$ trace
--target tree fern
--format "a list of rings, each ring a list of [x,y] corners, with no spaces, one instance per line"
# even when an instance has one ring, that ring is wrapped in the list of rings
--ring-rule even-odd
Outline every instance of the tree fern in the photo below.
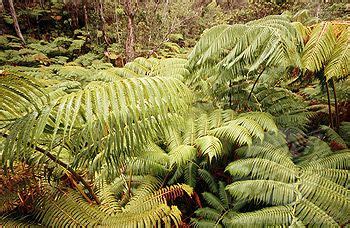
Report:
[[[91,88],[66,95],[48,104],[39,112],[32,112],[25,116],[14,124],[16,128],[10,131],[10,136],[2,158],[12,160],[7,151],[12,151],[16,144],[18,154],[28,143],[35,144],[37,139],[41,136],[45,129],[51,129],[52,138],[51,145],[47,145],[51,148],[58,135],[68,141],[70,137],[74,138],[75,144],[78,147],[87,143],[88,147],[80,151],[95,149],[104,147],[107,148],[106,155],[111,153],[112,148],[122,151],[131,151],[130,146],[142,145],[143,141],[152,134],[149,130],[152,128],[156,129],[160,127],[159,121],[169,122],[167,118],[173,118],[172,110],[176,112],[186,109],[186,100],[178,99],[172,96],[171,101],[166,101],[166,93],[159,93],[158,86],[169,89],[169,96],[171,92],[177,93],[182,90],[186,91],[186,89],[180,82],[175,79],[155,78],[150,79],[126,79],[117,83],[109,83],[101,85],[94,85],[92,90]],[[19,138],[24,130],[32,137]],[[120,133],[119,137],[115,137],[117,128]],[[84,153],[79,153],[76,158],[84,156]],[[50,122],[50,118],[55,118],[55,123]],[[77,135],[72,132],[77,132],[78,128],[81,133]],[[102,133],[93,135],[93,131],[98,132]],[[111,160],[106,160],[107,164],[111,164]],[[163,97],[158,99],[156,94]],[[98,141],[100,141],[97,148],[96,146]],[[139,97],[138,101],[134,98]],[[13,157],[16,153],[11,154]],[[164,113],[160,113],[163,109]]]
[[[317,152],[321,148],[314,147],[300,163],[293,164],[291,156],[283,152],[278,155],[282,158],[283,163],[276,163],[282,159],[277,159],[269,154],[260,152],[254,153],[248,152],[254,149],[255,145],[250,148],[246,148],[248,158],[232,162],[226,169],[234,176],[248,178],[252,180],[245,180],[237,181],[227,186],[227,190],[238,200],[249,200],[255,202],[262,202],[269,205],[276,205],[276,207],[267,208],[254,212],[243,213],[233,217],[227,221],[228,225],[235,226],[243,226],[249,224],[253,226],[268,225],[290,225],[295,222],[292,218],[296,218],[299,223],[306,225],[331,225],[347,223],[346,211],[350,210],[350,203],[348,199],[348,195],[347,184],[349,176],[348,168],[349,154],[347,150],[340,151],[336,153],[330,153],[320,157],[310,157],[309,155]],[[268,141],[256,144],[261,147],[272,146],[278,151],[280,145]],[[320,144],[324,147],[329,150],[327,144]],[[319,144],[318,140],[315,143]]]
[[[296,31],[286,17],[282,16],[270,16],[263,19],[247,23],[246,25],[219,25],[205,32],[190,55],[190,66],[203,65],[212,62],[217,63],[221,66],[227,69],[231,69],[236,74],[242,72],[244,66],[248,66],[249,71],[255,71],[261,64],[272,65],[287,65],[298,60],[296,46],[299,44],[293,42],[294,37],[298,37]],[[220,58],[224,53],[225,49],[230,51],[220,63]],[[289,52],[283,47],[288,47]],[[295,56],[294,61],[290,56]]]

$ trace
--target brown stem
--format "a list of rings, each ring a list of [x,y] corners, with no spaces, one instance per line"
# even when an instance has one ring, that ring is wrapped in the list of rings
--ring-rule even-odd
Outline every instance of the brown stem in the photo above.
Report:
[[[77,173],[76,173],[74,169],[67,164],[58,159],[57,157],[52,154],[48,151],[42,148],[32,144],[29,145],[29,146],[38,152],[42,153],[43,154],[49,158],[51,160],[62,167],[69,171],[74,178],[79,181],[84,185],[96,202],[98,204],[100,204],[100,202],[98,198],[93,191],[90,185]],[[8,134],[0,132],[0,135],[5,138],[9,137],[8,136]]]
[[[232,82],[233,81],[229,80],[229,106],[231,109],[232,105]]]
[[[328,83],[327,79],[325,82],[327,95],[328,104],[329,116],[330,127],[333,129],[334,128],[333,121],[331,106],[330,95]]]
[[[256,80],[255,81],[252,88],[250,92],[247,100],[250,101],[251,96],[256,85],[259,79],[265,70],[265,67],[260,73]]]
[[[71,175],[67,174],[68,177],[71,182],[80,193],[87,201],[88,203],[92,204],[92,201],[91,200],[86,194],[81,187],[74,179],[74,178],[71,177]]]

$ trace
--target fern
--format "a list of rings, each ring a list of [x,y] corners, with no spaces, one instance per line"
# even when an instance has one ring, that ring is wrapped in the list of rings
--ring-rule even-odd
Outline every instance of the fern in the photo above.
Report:
[[[318,153],[322,147],[326,151],[331,151],[326,143],[321,144],[317,141],[314,141],[315,145],[309,149],[310,151],[302,158],[300,162],[293,164],[290,155],[284,152],[279,153],[279,159],[260,149],[259,152],[249,153],[255,147],[247,148],[246,156],[252,157],[233,162],[225,169],[234,176],[248,178],[252,180],[240,180],[229,185],[225,188],[238,200],[248,200],[256,202],[262,202],[269,205],[276,205],[276,207],[265,208],[258,211],[239,214],[226,221],[230,226],[240,226],[249,225],[253,226],[268,225],[290,225],[296,222],[306,225],[327,225],[344,224],[347,220],[345,212],[350,209],[350,204],[347,197],[348,193],[346,187],[349,176],[348,167],[349,155],[348,150],[339,151],[335,154],[329,153],[322,156],[309,156],[314,153]],[[266,152],[274,149],[279,151],[279,144],[268,142],[258,143],[259,147],[267,148]],[[282,164],[275,161],[284,161]]]

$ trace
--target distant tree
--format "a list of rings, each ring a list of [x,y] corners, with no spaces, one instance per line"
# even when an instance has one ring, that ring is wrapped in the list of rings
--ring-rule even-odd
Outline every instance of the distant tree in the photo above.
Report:
[[[127,17],[127,36],[125,44],[125,48],[126,58],[127,62],[128,62],[134,59],[135,55],[135,48],[134,50],[135,42],[135,32],[134,19],[136,11],[137,8],[133,7],[133,3],[132,0],[123,0],[122,5],[123,3],[124,10]]]
[[[13,2],[12,0],[3,0],[3,3],[5,10],[9,12],[12,18],[14,27],[17,35],[21,40],[24,45],[26,44],[26,43],[23,36],[21,31],[19,25],[16,13]]]

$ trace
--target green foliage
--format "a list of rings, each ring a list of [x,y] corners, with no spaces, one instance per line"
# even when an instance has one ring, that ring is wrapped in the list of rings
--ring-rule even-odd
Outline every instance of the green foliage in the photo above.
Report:
[[[303,66],[307,69],[314,72],[324,69],[324,73],[328,81],[332,77],[338,78],[339,77],[344,77],[348,76],[350,71],[349,64],[346,64],[350,61],[349,50],[349,41],[348,43],[349,32],[348,25],[340,23],[322,22],[312,29],[309,35],[302,57]]]
[[[78,227],[85,226],[158,227],[186,226],[189,221],[196,227],[327,226],[342,226],[348,222],[346,211],[350,211],[348,195],[349,181],[349,127],[347,121],[332,130],[323,119],[326,99],[322,93],[324,82],[330,79],[334,100],[328,95],[330,115],[336,94],[338,98],[335,121],[345,120],[348,95],[348,80],[341,80],[348,76],[348,24],[341,22],[322,22],[306,28],[302,23],[313,24],[315,18],[310,17],[307,11],[271,16],[244,24],[216,25],[227,22],[229,15],[223,13],[224,2],[194,4],[180,0],[172,2],[140,2],[140,9],[134,16],[138,35],[136,50],[140,56],[180,57],[176,58],[149,58],[139,57],[125,64],[122,53],[124,32],[119,25],[125,25],[123,6],[113,2],[105,3],[105,17],[115,23],[107,25],[107,35],[113,44],[107,47],[100,44],[102,31],[90,31],[98,23],[97,13],[90,15],[87,30],[75,30],[73,38],[55,35],[51,42],[30,40],[25,48],[15,37],[0,36],[0,61],[2,65],[0,72],[0,155],[2,168],[0,182],[1,207],[1,223],[6,226],[17,225],[66,226]],[[182,58],[187,51],[188,40],[208,24],[215,26],[205,31],[187,60]],[[20,11],[29,17],[47,15],[48,11],[36,9],[32,12]],[[184,21],[199,18],[207,18],[181,29]],[[196,12],[178,12],[177,6],[186,6]],[[322,84],[315,84],[315,76],[319,76]],[[61,19],[72,25],[78,21]],[[159,27],[155,35],[152,25]],[[19,164],[30,168],[21,170]]]
[[[91,227],[106,226],[115,226],[132,227],[160,225],[162,224],[168,227],[172,224],[178,225],[181,220],[181,213],[177,207],[168,205],[169,202],[178,198],[192,195],[192,188],[186,185],[173,185],[139,197],[132,197],[128,203],[123,209],[117,210],[112,215],[105,210],[107,197],[105,193],[103,199],[103,204],[99,206],[89,204],[75,190],[68,190],[61,192],[52,187],[46,186],[44,190],[34,203],[34,209],[31,215],[27,220],[35,224],[47,226],[65,226],[76,227],[87,226]],[[12,224],[11,216],[9,215],[2,218],[4,226]],[[108,208],[111,208],[111,203],[117,202],[117,198],[109,197],[109,203]]]
[[[222,25],[214,27],[204,33],[200,40],[196,45],[189,57],[191,67],[195,67],[199,65],[213,64],[222,69],[230,72],[231,74],[238,75],[244,74],[245,70],[244,68],[248,68],[248,72],[255,72],[261,65],[268,66],[288,66],[292,64],[300,65],[297,48],[301,43],[301,38],[288,19],[283,16],[271,16],[259,20],[250,22],[244,25],[239,24],[235,25]]]
[[[320,153],[318,146],[329,150],[327,144],[321,144],[317,141],[315,147],[311,148],[307,155],[303,157],[295,164],[293,162],[288,152],[288,149],[283,149],[284,152],[279,152],[274,156],[269,153],[263,153],[256,151],[254,147],[244,149],[242,147],[241,152],[246,154],[247,158],[233,162],[225,169],[235,176],[242,178],[250,178],[250,180],[245,180],[237,181],[227,186],[226,188],[235,199],[240,200],[247,200],[257,202],[262,202],[269,205],[275,205],[275,207],[269,207],[253,212],[243,213],[233,217],[227,221],[229,226],[238,226],[249,225],[253,226],[264,225],[291,225],[297,221],[301,224],[306,225],[317,225],[336,226],[347,222],[346,212],[350,206],[347,196],[347,183],[349,176],[349,151],[345,150],[334,153]],[[286,143],[283,139],[276,142],[269,141],[262,143],[257,143],[256,147],[262,147],[264,151],[270,148],[276,152]],[[323,156],[309,156],[315,153]]]
[[[224,227],[224,221],[236,214],[235,210],[239,209],[236,205],[233,209],[230,196],[225,189],[224,183],[220,181],[218,184],[219,186],[218,193],[218,197],[209,192],[205,192],[202,194],[205,201],[210,207],[199,208],[195,211],[197,218],[192,218],[192,225],[195,227]]]

